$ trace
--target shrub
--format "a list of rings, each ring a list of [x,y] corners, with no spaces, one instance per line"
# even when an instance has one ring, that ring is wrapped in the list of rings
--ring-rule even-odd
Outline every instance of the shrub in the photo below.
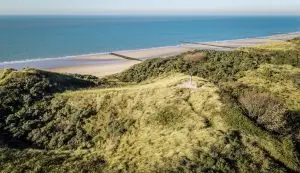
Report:
[[[273,96],[263,92],[270,91],[238,81],[246,70],[253,71],[257,76],[257,68],[263,63],[280,64],[287,64],[298,66],[299,51],[293,47],[286,50],[282,48],[274,50],[270,49],[247,48],[229,52],[220,52],[207,50],[189,52],[175,57],[148,60],[114,76],[125,82],[138,82],[170,72],[176,72],[187,73],[205,78],[217,84],[218,88],[204,79],[197,78],[198,89],[180,89],[175,87],[181,82],[188,80],[188,76],[180,77],[169,76],[165,79],[156,83],[157,79],[150,79],[145,85],[141,84],[133,86],[128,85],[124,88],[70,92],[55,94],[69,90],[75,90],[92,86],[106,85],[107,80],[100,80],[90,75],[65,75],[30,69],[19,71],[8,69],[0,72],[0,171],[5,172],[22,172],[26,171],[41,172],[67,172],[80,170],[84,172],[142,172],[146,171],[161,172],[286,172],[299,171],[299,145],[294,139],[300,139],[299,120],[299,111],[296,104],[293,110],[289,110],[281,104],[283,99],[279,101]],[[268,79],[272,79],[283,69],[279,69],[275,71],[269,70],[262,75]],[[286,76],[281,76],[278,80],[291,77],[295,84],[298,85],[298,74]],[[297,40],[292,40],[290,44],[299,44]],[[270,84],[279,83],[275,80],[270,80]],[[293,101],[296,96],[285,99]],[[298,88],[291,87],[295,93]],[[17,149],[16,144],[23,147]],[[254,87],[257,91],[251,91]]]
[[[4,73],[5,78],[2,77],[2,79],[0,82],[0,117],[6,116],[11,113],[15,112],[21,108],[31,105],[35,102],[41,99],[45,99],[46,97],[58,92],[62,92],[66,90],[71,90],[88,87],[95,86],[93,82],[86,80],[81,79],[66,75],[55,73],[32,69],[26,69],[22,71],[8,70]]]
[[[198,52],[194,53],[193,55],[193,53],[185,55],[183,58],[185,61],[197,62],[201,60],[206,58],[207,57],[207,53],[205,52]]]
[[[10,142],[10,146],[18,146],[21,141],[13,138],[23,139],[23,141],[28,141],[24,137],[35,128],[40,128],[41,124],[49,122],[49,119],[41,119],[42,116],[47,114],[46,110],[42,109],[44,107],[34,107],[37,109],[29,109],[29,107],[40,101],[46,101],[52,98],[53,94],[65,91],[66,90],[72,90],[96,86],[100,83],[103,85],[103,82],[97,83],[95,77],[79,75],[67,75],[32,69],[25,69],[21,71],[17,71],[12,69],[5,69],[0,80],[0,135],[5,136],[5,138],[2,142],[14,141],[12,145]],[[44,138],[48,138],[45,135]]]
[[[239,101],[243,107],[249,117],[253,119],[261,126],[262,126],[268,130],[273,132],[282,133],[280,134],[287,132],[287,121],[285,117],[285,113],[287,112],[287,109],[277,100],[273,97],[268,94],[264,93],[251,92],[247,92],[239,98]]]
[[[243,49],[232,51],[222,51],[204,50],[185,53],[174,57],[164,58],[158,58],[144,61],[143,63],[137,64],[116,76],[118,79],[124,82],[140,82],[149,78],[158,76],[164,73],[168,73],[172,71],[194,75],[208,79],[214,83],[218,83],[235,80],[237,79],[236,73],[237,74],[242,71],[251,70],[258,68],[260,64],[268,63],[273,64],[289,64],[298,67],[300,66],[300,62],[299,58],[300,54],[300,49],[276,50],[269,49],[265,50],[254,48],[243,48]]]

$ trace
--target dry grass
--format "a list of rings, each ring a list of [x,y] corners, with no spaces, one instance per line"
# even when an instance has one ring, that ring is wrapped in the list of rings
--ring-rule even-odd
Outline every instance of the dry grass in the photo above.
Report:
[[[239,82],[251,86],[260,88],[269,92],[280,99],[289,109],[293,109],[295,110],[300,109],[300,96],[299,85],[297,81],[300,75],[300,69],[293,67],[289,65],[274,65],[266,64],[260,66],[257,70],[247,71],[243,73],[243,77],[239,79]]]
[[[149,172],[168,169],[172,170],[178,167],[183,159],[194,161],[200,159],[199,164],[208,164],[209,160],[195,158],[195,151],[201,151],[203,155],[215,153],[234,154],[235,150],[231,150],[231,144],[226,144],[226,135],[233,129],[224,119],[223,105],[220,100],[219,92],[218,88],[204,79],[195,77],[194,82],[198,84],[198,89],[187,89],[179,88],[178,84],[189,80],[189,76],[178,74],[171,74],[155,79],[151,79],[137,85],[115,88],[96,90],[87,90],[75,92],[70,92],[58,95],[57,97],[67,97],[67,104],[77,108],[89,106],[95,107],[98,113],[85,121],[84,128],[92,138],[95,145],[91,151],[101,153],[107,161],[107,169],[114,172],[120,170],[124,171]],[[281,159],[285,162],[286,153],[280,154],[275,150],[279,148],[281,152],[284,146],[281,142],[274,140],[265,132],[258,130],[262,135],[247,133],[243,135],[248,141],[244,142],[250,155],[258,160],[268,160],[261,169],[276,169],[273,160],[264,154],[265,150],[270,151],[277,158]],[[243,162],[248,156],[241,155],[237,158],[237,162],[241,162],[239,169],[250,169],[251,164],[258,164],[255,160],[249,161],[253,163],[248,165]],[[252,146],[249,141],[261,141],[263,149],[258,146]],[[256,126],[250,123],[250,126]]]
[[[171,167],[177,164],[182,157],[192,157],[194,149],[198,149],[207,150],[211,147],[221,145],[223,138],[221,131],[227,131],[228,127],[220,121],[220,113],[222,105],[220,101],[217,88],[205,80],[195,77],[194,81],[198,84],[199,88],[195,89],[183,89],[176,86],[183,81],[188,81],[190,77],[180,74],[173,75],[154,80],[150,80],[138,85],[119,88],[115,88],[100,90],[89,90],[77,92],[71,92],[61,95],[69,97],[69,104],[73,107],[82,107],[82,104],[89,104],[97,108],[99,113],[87,120],[85,128],[94,138],[96,145],[96,149],[100,151],[109,161],[110,168],[113,170],[126,170],[126,165],[135,169],[139,172],[145,172],[161,168]]]
[[[200,60],[205,58],[207,57],[207,53],[205,52],[195,52],[197,53],[189,54],[188,54],[184,56],[184,60],[194,62],[200,61]]]
[[[225,104],[220,101],[220,96],[218,87],[204,79],[197,77],[193,77],[193,82],[197,83],[197,89],[181,88],[177,84],[189,81],[189,76],[181,74],[167,74],[156,78],[152,78],[137,84],[130,84],[120,87],[101,89],[92,89],[60,93],[55,95],[47,107],[64,107],[53,113],[59,125],[69,124],[80,127],[76,134],[87,133],[89,139],[79,144],[77,150],[61,150],[43,151],[37,150],[11,151],[15,156],[9,155],[12,159],[3,167],[5,173],[20,167],[24,168],[39,166],[37,170],[41,170],[49,160],[48,172],[63,172],[80,170],[83,166],[89,170],[95,170],[103,168],[103,172],[159,172],[174,170],[180,172],[184,169],[189,172],[198,166],[198,172],[216,171],[231,172],[235,170],[242,172],[272,172],[278,168],[285,170],[285,165],[297,171],[297,164],[290,152],[290,140],[283,141],[275,139],[241,114],[227,114],[224,110]],[[247,70],[240,82],[244,82],[256,75]],[[87,116],[80,113],[93,108],[92,113]],[[261,79],[266,73],[258,73],[264,66],[256,70]],[[5,160],[8,155],[0,153],[0,160]],[[279,167],[272,157],[280,161]],[[106,161],[104,166],[102,160],[97,160],[98,157]],[[52,114],[54,110],[49,110],[46,114]],[[253,141],[258,141],[259,145],[253,145]],[[63,128],[62,137],[67,129]],[[290,67],[282,67],[289,71]],[[236,128],[240,131],[233,133]],[[58,112],[61,117],[58,121]],[[264,165],[259,164],[264,160]],[[63,165],[58,167],[52,165]],[[285,71],[281,69],[277,72]],[[270,153],[271,157],[265,153]],[[272,80],[280,80],[276,78]]]
[[[2,79],[4,70],[0,70],[0,81]]]
[[[267,129],[281,133],[289,130],[293,126],[286,123],[293,119],[298,117],[289,117],[284,113],[287,109],[296,112],[300,110],[300,95],[298,79],[299,79],[300,69],[289,65],[280,65],[262,64],[258,69],[246,71],[240,74],[241,75],[238,81],[243,84],[259,90],[259,92],[269,93],[265,94],[246,93],[240,100],[250,115],[255,120],[251,122],[240,113],[236,112],[230,114],[227,121],[231,121],[233,125],[248,135],[251,134],[251,139],[256,142],[262,147],[269,152],[270,155],[284,163],[289,167],[295,170],[299,170],[299,162],[293,139],[288,136],[279,138],[269,135],[266,131],[259,128],[256,124],[258,124]],[[260,120],[257,115],[262,115]],[[291,123],[297,124],[297,121]],[[292,133],[298,133],[296,130]],[[270,100],[270,95],[273,98]]]
[[[293,50],[297,49],[297,44],[295,44],[292,42],[283,41],[280,41],[276,42],[268,43],[256,46],[254,47],[256,48],[264,50],[273,51],[284,51]]]
[[[268,44],[260,47],[248,49],[249,53],[229,52],[194,52],[188,55],[184,54],[177,59],[160,59],[146,62],[124,73],[124,82],[114,81],[118,87],[107,84],[105,89],[97,88],[63,92],[55,94],[52,100],[36,102],[36,105],[27,105],[9,120],[27,120],[11,130],[17,130],[21,132],[42,115],[46,121],[41,126],[30,131],[26,138],[39,144],[44,141],[43,146],[50,146],[49,150],[27,149],[23,150],[9,149],[0,149],[0,172],[22,172],[26,171],[63,172],[77,172],[81,171],[100,172],[235,172],[284,172],[299,171],[299,160],[293,139],[288,136],[275,135],[269,131],[277,130],[286,125],[282,121],[282,108],[280,102],[275,102],[266,95],[249,93],[241,97],[238,104],[231,100],[221,99],[219,88],[207,80],[199,77],[193,77],[193,82],[197,84],[197,88],[179,88],[179,84],[189,81],[189,76],[181,74],[174,74],[174,68],[181,68],[181,72],[189,72],[192,68],[195,73],[219,84],[222,90],[222,80],[226,81],[231,84],[240,83],[254,88],[278,98],[288,109],[299,110],[300,97],[299,88],[300,72],[298,68],[286,65],[258,65],[267,62],[264,57],[260,57],[259,49],[277,51],[273,54],[262,51],[262,55],[272,59],[274,64],[292,63],[297,55],[293,41]],[[19,73],[11,72],[9,77],[28,80]],[[12,83],[6,78],[2,78],[4,72],[0,72],[1,82]],[[244,107],[251,115],[247,117],[243,109]],[[235,92],[244,91],[242,87]],[[231,76],[238,81],[232,82]],[[269,129],[263,128],[266,123]],[[204,59],[204,63],[196,63]],[[31,121],[26,119],[36,118]],[[293,50],[287,52],[281,50]]]
[[[270,131],[281,133],[287,128],[287,122],[284,116],[287,110],[281,103],[270,95],[265,93],[249,92],[247,92],[242,95],[239,100],[242,105],[246,110],[248,112],[248,116],[256,121],[257,124],[264,127],[265,128]]]
[[[14,70],[10,68],[5,68],[7,69],[0,70],[0,82],[8,75],[12,72],[14,71]]]

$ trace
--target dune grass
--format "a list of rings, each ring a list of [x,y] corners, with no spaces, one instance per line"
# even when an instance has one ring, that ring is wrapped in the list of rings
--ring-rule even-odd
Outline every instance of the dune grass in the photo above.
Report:
[[[299,49],[300,43],[300,39],[298,38],[296,38],[291,40],[285,41],[279,41],[263,44],[255,46],[253,47],[264,50],[265,51],[288,51],[295,50]]]
[[[254,100],[249,103],[249,99],[247,104],[253,104],[251,110],[263,111],[265,115],[268,110],[259,108],[259,104],[267,106],[270,105],[269,109],[273,109],[278,112],[269,113],[271,117],[265,117],[268,119],[259,119],[260,123],[267,121],[265,125],[261,125],[254,121],[253,117],[245,116],[245,107],[236,105],[232,108],[226,108],[228,110],[224,117],[227,122],[247,136],[258,146],[262,148],[271,156],[277,160],[282,162],[294,171],[299,171],[300,164],[299,155],[299,150],[297,146],[299,142],[299,116],[300,104],[299,77],[300,73],[299,68],[287,65],[261,64],[257,69],[240,72],[237,76],[238,80],[235,82],[230,82],[226,84],[239,84],[233,87],[240,92],[243,93],[243,87],[246,92],[252,91],[248,95],[244,96],[243,94],[234,94],[235,97],[246,98],[252,97]],[[282,126],[283,129],[275,131],[278,133],[283,133],[284,135],[277,135],[268,132],[268,126],[273,126],[277,127]],[[271,99],[265,103],[259,103],[261,96],[268,97]],[[273,99],[284,106],[279,111],[279,107],[273,104]]]
[[[286,51],[293,50],[297,49],[298,45],[293,43],[294,42],[281,41],[276,42],[268,43],[256,46],[254,47],[256,48],[269,51],[271,50],[276,51]]]
[[[262,64],[266,64],[285,65],[283,64],[291,65],[295,67],[300,67],[300,43],[297,39],[285,42],[273,43],[271,44],[275,44],[274,48],[265,49],[254,47],[240,49],[233,51],[217,51],[209,50],[193,51],[173,57],[165,58],[159,58],[147,60],[142,63],[134,65],[129,69],[117,75],[112,76],[123,82],[140,82],[148,79],[152,77],[157,77],[163,74],[171,72],[178,72],[201,77],[215,83],[220,83],[228,81],[236,80],[237,78],[236,74],[240,72],[258,68]],[[261,45],[261,47],[267,46],[269,45]]]
[[[298,51],[299,39],[288,41],[230,52],[200,51],[189,52],[176,57],[148,60],[131,68],[123,73],[100,79],[91,76],[73,75],[65,75],[30,69],[19,71],[8,69],[0,72],[0,91],[1,97],[0,116],[0,172],[152,172],[294,172],[300,172],[299,151],[300,132],[299,119],[299,76]],[[188,82],[190,78],[191,73],[197,88],[184,88],[180,84]],[[283,123],[277,123],[282,118]]]
[[[188,157],[192,155],[194,147],[199,148],[203,147],[207,149],[214,145],[216,145],[222,141],[222,134],[217,131],[221,129],[227,131],[223,126],[211,126],[215,124],[213,115],[217,117],[222,105],[217,94],[217,88],[203,79],[196,78],[194,79],[200,87],[195,90],[180,88],[176,85],[189,80],[188,76],[177,74],[169,76],[160,78],[155,81],[151,80],[138,85],[122,88],[98,90],[88,90],[80,92],[71,92],[60,95],[63,97],[68,97],[68,103],[74,107],[82,107],[81,104],[89,104],[98,109],[98,114],[87,119],[84,127],[88,134],[93,137],[92,141],[109,162],[109,167],[113,170],[122,170],[143,172],[157,169],[158,168],[162,169],[176,166],[182,157]]]
[[[259,68],[255,70],[247,71],[241,73],[241,77],[238,81],[246,85],[256,87],[262,90],[264,90],[279,98],[287,105],[289,109],[296,110],[300,110],[300,93],[299,89],[300,85],[300,69],[293,67],[289,65],[279,65],[263,64]]]
[[[225,113],[224,120],[229,124],[235,129],[239,130],[244,136],[246,140],[245,143],[249,146],[248,149],[252,150],[256,148],[260,148],[264,153],[274,159],[283,163],[289,168],[294,171],[299,171],[299,157],[298,152],[294,143],[294,140],[288,136],[281,138],[279,138],[271,134],[259,127],[252,121],[247,117],[243,115],[242,111],[238,107],[233,109],[228,109]],[[256,159],[263,161],[260,156]]]
[[[221,101],[219,88],[202,78],[194,77],[194,81],[197,85],[198,89],[180,88],[178,84],[189,81],[189,76],[181,74],[167,74],[156,79],[152,78],[139,84],[105,89],[93,89],[78,91],[72,91],[56,94],[50,102],[39,102],[28,109],[20,110],[13,119],[20,117],[27,119],[31,116],[40,116],[36,111],[44,112],[44,117],[34,126],[30,125],[22,136],[39,147],[51,149],[50,150],[30,149],[23,150],[13,149],[6,149],[1,155],[2,161],[11,159],[2,166],[4,173],[13,170],[30,170],[34,171],[45,170],[50,172],[63,171],[72,171],[76,172],[81,169],[94,170],[102,170],[112,172],[166,172],[198,171],[203,172],[208,171],[239,172],[268,171],[281,170],[286,171],[290,169],[278,163],[274,159],[263,154],[267,149],[252,145],[246,140],[255,141],[260,135],[248,133],[248,131],[234,131],[236,127],[224,120],[224,105]],[[13,133],[19,130],[24,130],[25,124],[19,124],[8,129]],[[253,157],[265,161],[265,165],[261,166]],[[61,164],[61,168],[55,167],[54,164]],[[250,135],[239,134],[244,132]],[[45,117],[47,124],[43,123]],[[252,153],[253,149],[257,153]]]
[[[105,172],[104,168],[106,164],[102,156],[98,152],[93,153],[87,150],[67,151],[61,151],[57,150],[49,151],[33,149],[18,150],[16,149],[0,148],[0,168],[1,172],[13,173],[24,172],[88,172]]]

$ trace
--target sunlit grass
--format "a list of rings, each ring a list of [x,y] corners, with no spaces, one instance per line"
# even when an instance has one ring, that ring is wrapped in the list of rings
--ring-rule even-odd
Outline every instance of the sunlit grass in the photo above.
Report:
[[[178,163],[183,156],[188,157],[193,155],[193,150],[199,148],[208,149],[213,146],[220,144],[223,140],[223,136],[218,130],[227,131],[227,127],[218,119],[222,104],[220,101],[217,87],[203,79],[195,77],[193,80],[198,84],[199,88],[195,89],[189,89],[179,88],[178,84],[189,80],[189,76],[178,74],[174,74],[156,79],[151,79],[135,86],[95,90],[90,90],[75,92],[71,92],[61,95],[68,97],[69,104],[75,107],[82,107],[82,104],[89,104],[99,109],[97,115],[88,119],[85,128],[94,138],[95,145],[104,155],[109,161],[111,169],[125,169],[126,164],[130,167],[134,167],[139,171],[155,170],[156,167],[162,168],[171,166]]]
[[[244,48],[248,51],[219,52],[211,51],[190,52],[174,58],[150,60],[135,66],[130,70],[120,74],[121,78],[116,75],[101,81],[96,79],[82,76],[70,76],[30,69],[23,71],[0,71],[0,92],[6,96],[6,108],[13,108],[11,114],[6,119],[8,131],[16,136],[20,136],[45,150],[35,149],[29,147],[25,149],[0,148],[0,172],[24,172],[28,171],[61,172],[77,172],[81,171],[102,172],[279,172],[300,171],[299,162],[292,133],[282,134],[274,134],[248,115],[247,109],[241,104],[240,99],[244,93],[254,93],[251,100],[244,100],[255,104],[248,104],[248,108],[261,102],[256,101],[261,95],[256,92],[277,98],[286,106],[285,110],[299,110],[300,97],[299,93],[300,73],[297,62],[298,50],[292,46],[300,45],[298,40],[268,44],[254,48]],[[201,76],[208,79],[192,76],[197,88],[184,88],[180,84],[189,82],[191,76],[174,72],[178,71]],[[48,97],[38,98],[33,97],[46,93]],[[54,90],[48,93],[48,86],[55,86]],[[88,85],[76,85],[88,81]],[[41,89],[37,83],[43,84]],[[282,64],[273,65],[264,63]],[[77,79],[82,80],[76,84]],[[100,85],[95,84],[100,81]]]
[[[268,43],[264,44],[255,46],[255,48],[262,49],[262,50],[275,51],[284,51],[293,50],[297,49],[298,45],[293,43],[294,42],[280,41],[279,41],[277,42]]]
[[[105,162],[103,158],[100,153],[83,150],[69,151],[55,150],[49,151],[32,149],[18,150],[12,149],[0,148],[0,159],[5,162],[5,164],[1,163],[0,168],[1,172],[5,173],[18,172],[28,172],[28,170],[32,170],[29,172],[79,172],[84,171],[101,172],[105,172],[104,168]]]
[[[278,97],[291,109],[300,110],[300,94],[299,87],[300,73],[300,69],[293,67],[289,65],[274,65],[266,64],[260,66],[257,70],[247,71],[243,73],[243,77],[238,80],[238,81],[247,85],[257,87],[272,93],[273,95]]]
[[[266,152],[274,158],[284,163],[288,167],[294,170],[299,170],[299,160],[296,158],[298,157],[293,144],[293,140],[288,137],[282,138],[280,139],[276,137],[265,131],[259,127],[252,121],[244,115],[243,115],[239,109],[235,108],[236,109],[230,109],[224,112],[224,120],[234,128],[242,132],[243,137],[244,135],[245,144],[248,145],[247,150],[249,150],[252,156],[259,160],[266,159],[258,153],[263,152],[256,149],[258,148],[263,149],[264,152]],[[256,150],[255,154],[252,150]]]

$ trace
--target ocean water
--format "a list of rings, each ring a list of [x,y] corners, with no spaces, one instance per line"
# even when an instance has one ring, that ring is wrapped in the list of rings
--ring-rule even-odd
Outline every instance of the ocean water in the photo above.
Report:
[[[178,45],[182,41],[208,41],[227,40],[240,38],[266,36],[278,33],[284,33],[300,31],[300,16],[274,16],[270,17],[264,16],[210,16],[154,16],[88,16],[0,16],[0,63],[36,59],[50,58],[106,52],[122,50],[145,48]]]

